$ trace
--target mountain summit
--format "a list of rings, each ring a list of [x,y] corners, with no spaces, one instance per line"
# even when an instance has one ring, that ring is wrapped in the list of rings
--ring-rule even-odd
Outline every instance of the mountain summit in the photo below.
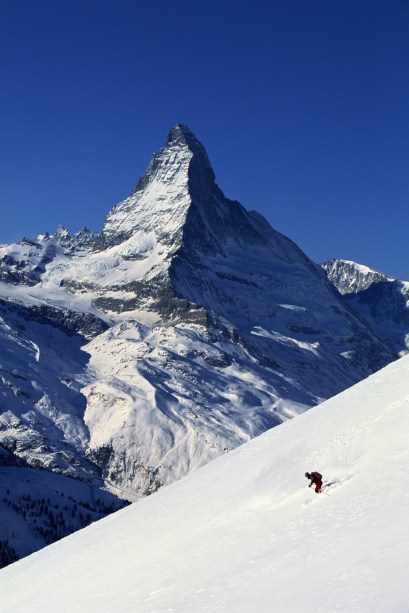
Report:
[[[188,128],[178,124],[169,133],[164,147],[154,155],[146,171],[128,198],[114,207],[106,217],[102,233],[103,246],[117,244],[129,238],[135,230],[150,233],[154,231],[157,239],[167,245],[177,247],[180,243],[182,231],[189,208],[192,202],[191,189],[200,186],[205,192],[213,190],[215,179],[213,171],[204,148]]]
[[[214,183],[215,179],[215,176],[206,152],[204,147],[198,140],[188,127],[178,123],[174,128],[171,129],[167,137],[166,142],[166,147],[174,147],[179,146],[181,149],[187,147],[193,155],[192,159],[193,163],[193,170],[197,169],[202,174],[207,174],[206,178],[210,183]]]
[[[273,229],[259,213],[247,211],[239,202],[227,199],[215,182],[215,177],[204,147],[186,126],[178,124],[171,130],[161,151],[154,155],[146,171],[129,197],[115,206],[107,215],[102,233],[96,242],[96,250],[104,251],[120,245],[126,259],[138,259],[144,274],[133,277],[132,282],[120,288],[130,290],[135,295],[125,302],[122,296],[117,304],[113,296],[108,302],[103,298],[97,301],[99,306],[111,310],[133,310],[149,300],[150,309],[160,313],[162,320],[180,318],[197,320],[199,307],[221,313],[229,309],[229,317],[236,315],[260,324],[259,313],[253,317],[255,292],[266,294],[255,303],[267,305],[271,295],[270,279],[278,293],[277,276],[292,274],[296,265],[300,265],[314,282],[325,283],[321,269],[311,262],[294,243]],[[232,297],[238,290],[241,295],[241,310],[232,301]],[[278,260],[282,269],[280,274],[277,268]]]

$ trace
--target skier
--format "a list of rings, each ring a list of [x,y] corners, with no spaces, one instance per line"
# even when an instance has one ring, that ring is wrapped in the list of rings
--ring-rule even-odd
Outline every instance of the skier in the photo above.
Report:
[[[305,475],[306,478],[310,479],[310,483],[308,487],[310,487],[315,484],[315,492],[318,493],[320,492],[322,485],[322,476],[319,472],[315,471],[311,473],[306,472]]]

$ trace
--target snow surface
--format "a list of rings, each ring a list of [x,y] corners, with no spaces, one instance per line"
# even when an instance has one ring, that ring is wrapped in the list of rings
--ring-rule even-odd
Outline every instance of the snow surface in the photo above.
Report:
[[[341,612],[377,612],[400,613],[408,611],[409,519],[409,355],[304,414],[277,427],[157,493],[0,571],[1,609],[8,612],[86,611],[152,613],[210,611],[249,612],[264,611],[316,613]],[[304,471],[319,470],[332,485],[318,495],[307,487]]]

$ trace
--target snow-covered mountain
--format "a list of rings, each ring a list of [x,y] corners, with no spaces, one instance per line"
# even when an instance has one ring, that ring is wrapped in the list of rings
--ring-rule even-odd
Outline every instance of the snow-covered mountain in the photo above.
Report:
[[[308,412],[266,433],[167,488],[1,571],[0,582],[3,610],[30,613],[49,611],[136,611],[140,613],[198,611],[244,612],[269,611],[315,613],[319,611],[404,613],[409,601],[407,574],[409,562],[408,520],[409,490],[409,355]],[[319,495],[309,488],[303,473],[319,469],[328,485]]]
[[[330,259],[322,265],[328,276],[340,293],[344,295],[361,292],[369,288],[374,283],[386,282],[389,279],[385,275],[366,266],[352,261],[337,259]]]
[[[130,196],[108,212],[101,234],[84,228],[72,236],[61,226],[54,235],[45,234],[0,248],[0,361],[0,443],[31,467],[41,467],[97,487],[103,485],[122,498],[134,500],[184,476],[209,461],[346,388],[398,357],[394,348],[378,337],[365,320],[347,305],[319,266],[313,263],[294,243],[273,229],[262,216],[225,197],[217,184],[204,148],[186,126],[178,125],[170,131],[165,146],[155,156]]]
[[[407,353],[409,349],[409,282],[394,279],[360,264],[343,260],[330,260],[322,264],[330,280],[344,297],[349,306],[366,319],[376,333],[391,342],[399,355]]]

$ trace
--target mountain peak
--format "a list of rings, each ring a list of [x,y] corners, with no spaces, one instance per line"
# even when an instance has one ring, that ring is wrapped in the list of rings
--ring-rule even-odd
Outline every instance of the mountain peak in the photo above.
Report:
[[[169,145],[182,142],[188,144],[189,139],[198,142],[195,136],[188,127],[182,124],[176,124],[169,132],[166,140],[166,144]]]
[[[188,127],[182,124],[177,124],[169,132],[164,146],[159,152],[154,154],[147,169],[128,198],[117,205],[109,212],[104,223],[103,234],[97,247],[116,244],[128,239],[135,231],[154,232],[158,240],[174,245],[179,244],[188,210],[191,204],[191,189],[192,185],[205,194],[212,192],[215,186],[215,176],[205,149]]]
[[[354,294],[367,289],[374,283],[385,282],[389,279],[384,274],[372,269],[368,267],[352,261],[339,259],[332,259],[322,264],[322,265],[332,283],[341,294]]]
[[[195,169],[205,173],[206,179],[214,183],[215,179],[214,173],[205,149],[204,147],[189,128],[185,125],[181,124],[176,124],[170,131],[167,136],[166,143],[164,150],[177,148],[186,149],[186,148],[193,154],[192,161],[193,165],[190,170]]]

